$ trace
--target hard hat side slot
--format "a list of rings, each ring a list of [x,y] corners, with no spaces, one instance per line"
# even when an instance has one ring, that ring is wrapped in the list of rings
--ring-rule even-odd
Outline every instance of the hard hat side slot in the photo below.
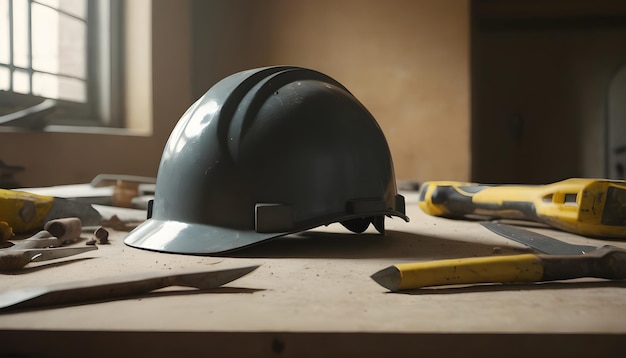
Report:
[[[270,203],[257,203],[255,206],[255,231],[259,233],[272,233],[287,232],[293,229],[294,225],[293,220],[293,210],[291,206],[282,204]]]
[[[395,210],[403,214],[406,214],[405,205],[405,200],[404,196],[400,195],[401,194],[396,194],[395,197]],[[405,220],[408,221],[408,217],[406,217]]]
[[[356,200],[350,200],[346,202],[346,212],[349,214],[359,214],[363,213],[365,214],[369,214],[373,212],[383,212],[387,209],[385,200],[358,199]]]

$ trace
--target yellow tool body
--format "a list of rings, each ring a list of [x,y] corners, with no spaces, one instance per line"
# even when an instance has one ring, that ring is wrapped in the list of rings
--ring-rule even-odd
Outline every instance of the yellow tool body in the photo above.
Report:
[[[518,255],[453,259],[411,263],[395,264],[401,275],[397,290],[403,290],[431,286],[461,284],[495,282],[506,283],[539,281],[543,275],[543,269],[541,261],[536,255],[530,254]]]
[[[12,229],[16,233],[28,232],[37,230],[45,224],[44,220],[53,205],[54,197],[48,196],[44,196],[26,192],[0,189],[0,220],[6,222]]]
[[[379,271],[371,276],[377,283],[393,292],[414,289],[431,286],[483,283],[504,283],[552,281],[588,277],[616,280],[622,280],[626,278],[626,250],[609,245],[605,245],[587,254],[577,255],[561,255],[527,254],[485,257],[476,257],[396,264]]]
[[[418,204],[424,212],[431,215],[456,219],[514,219],[540,222],[565,231],[583,235],[597,237],[626,238],[626,181],[614,180],[573,178],[546,185],[497,185],[447,181],[437,181],[425,182],[420,190]]]

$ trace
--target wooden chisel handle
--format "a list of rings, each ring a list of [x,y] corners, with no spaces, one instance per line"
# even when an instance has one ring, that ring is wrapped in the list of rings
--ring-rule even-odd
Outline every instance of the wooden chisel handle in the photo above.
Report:
[[[28,238],[18,241],[12,246],[7,249],[10,250],[18,250],[38,248],[55,247],[60,246],[60,242],[58,238],[53,236],[52,234],[47,231],[43,230]]]
[[[30,263],[36,253],[20,250],[15,250],[5,249],[0,252],[0,271],[4,271],[15,270],[21,268]]]

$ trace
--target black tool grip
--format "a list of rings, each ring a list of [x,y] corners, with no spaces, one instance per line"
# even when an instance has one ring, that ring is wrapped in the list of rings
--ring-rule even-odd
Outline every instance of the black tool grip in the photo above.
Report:
[[[454,185],[441,185],[434,189],[430,198],[432,204],[438,206],[445,208],[443,216],[445,217],[459,219],[508,219],[537,220],[536,210],[532,201],[520,201],[504,200],[500,202],[479,202],[474,199],[474,195],[485,190],[495,190],[506,189],[506,186],[474,185],[452,186]]]
[[[588,277],[608,279],[626,279],[626,250],[621,249],[610,245],[606,245],[590,253],[583,255],[538,255],[542,262],[544,268],[543,279],[545,281],[561,280]]]

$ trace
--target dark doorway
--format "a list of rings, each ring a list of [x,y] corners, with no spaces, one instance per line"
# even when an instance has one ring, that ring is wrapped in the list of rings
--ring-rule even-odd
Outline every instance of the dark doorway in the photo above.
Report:
[[[571,177],[603,177],[608,175],[607,140],[613,140],[607,133],[625,138],[622,118],[621,134],[612,133],[617,129],[615,123],[608,129],[607,112],[608,84],[621,64],[626,63],[626,2],[583,0],[560,1],[506,0],[499,1],[473,0],[472,5],[472,29],[471,33],[472,71],[472,181],[491,183],[523,183],[536,184],[552,182]],[[626,150],[612,155],[611,160],[618,156],[626,157]]]

